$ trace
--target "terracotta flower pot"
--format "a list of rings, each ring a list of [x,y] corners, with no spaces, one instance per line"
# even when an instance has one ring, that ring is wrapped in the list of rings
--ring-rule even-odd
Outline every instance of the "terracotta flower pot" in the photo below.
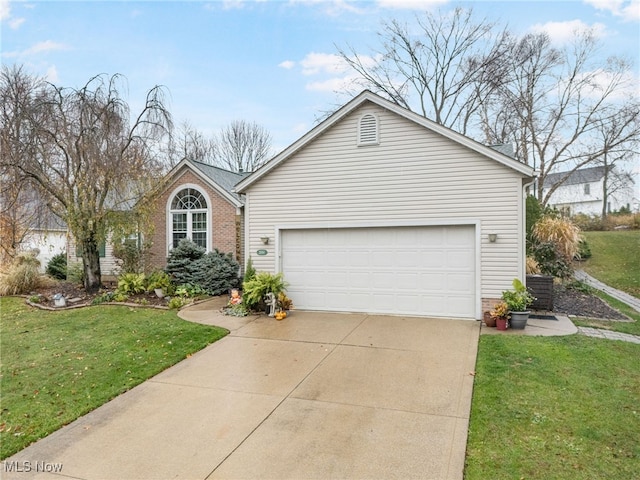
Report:
[[[495,327],[496,325],[496,323],[495,318],[490,315],[490,312],[486,311],[488,312],[484,312],[484,317],[483,315],[484,322],[487,327]]]
[[[497,330],[507,330],[507,319],[503,317],[499,318],[496,318],[496,326]]]

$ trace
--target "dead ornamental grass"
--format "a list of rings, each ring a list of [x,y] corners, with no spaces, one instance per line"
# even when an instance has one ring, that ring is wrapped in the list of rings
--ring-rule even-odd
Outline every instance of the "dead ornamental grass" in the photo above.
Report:
[[[537,221],[533,228],[533,235],[540,243],[551,243],[555,245],[558,252],[561,255],[569,262],[576,256],[579,250],[580,236],[580,228],[569,219],[546,216]]]

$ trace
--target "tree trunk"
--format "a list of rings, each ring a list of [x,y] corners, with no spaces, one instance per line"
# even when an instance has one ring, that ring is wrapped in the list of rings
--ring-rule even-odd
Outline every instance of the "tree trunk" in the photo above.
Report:
[[[84,286],[86,293],[96,293],[101,286],[101,277],[100,260],[98,244],[94,238],[90,238],[82,240],[82,250]]]

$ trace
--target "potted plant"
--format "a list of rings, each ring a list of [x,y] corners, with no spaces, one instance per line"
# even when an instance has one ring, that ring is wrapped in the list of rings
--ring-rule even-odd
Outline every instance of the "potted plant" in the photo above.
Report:
[[[494,320],[497,330],[506,330],[507,328],[509,316],[509,308],[505,301],[501,301],[494,305],[493,309],[488,313],[490,313],[490,317]]]
[[[168,274],[163,271],[159,270],[154,272],[148,277],[147,290],[148,292],[154,291],[156,295],[160,298],[162,298],[169,293],[169,290],[171,286],[171,280]]]
[[[491,316],[491,312],[486,310],[483,314],[483,320],[486,326],[489,327],[496,327],[495,318]]]
[[[243,284],[243,301],[249,309],[265,309],[272,317],[277,309],[277,304],[278,296],[286,290],[288,284],[284,279],[282,273],[274,274],[266,272],[258,272],[254,277],[249,280],[245,280]]]
[[[508,308],[510,316],[510,327],[516,329],[525,329],[530,312],[527,308],[535,299],[520,280],[516,278],[512,281],[513,290],[507,290],[502,292],[502,299],[506,304]]]

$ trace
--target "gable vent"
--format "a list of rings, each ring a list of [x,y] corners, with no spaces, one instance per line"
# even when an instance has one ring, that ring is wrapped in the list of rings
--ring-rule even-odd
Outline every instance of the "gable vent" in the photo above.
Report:
[[[358,136],[358,145],[364,145],[379,144],[379,135],[378,120],[376,116],[372,114],[365,114],[360,118]]]

